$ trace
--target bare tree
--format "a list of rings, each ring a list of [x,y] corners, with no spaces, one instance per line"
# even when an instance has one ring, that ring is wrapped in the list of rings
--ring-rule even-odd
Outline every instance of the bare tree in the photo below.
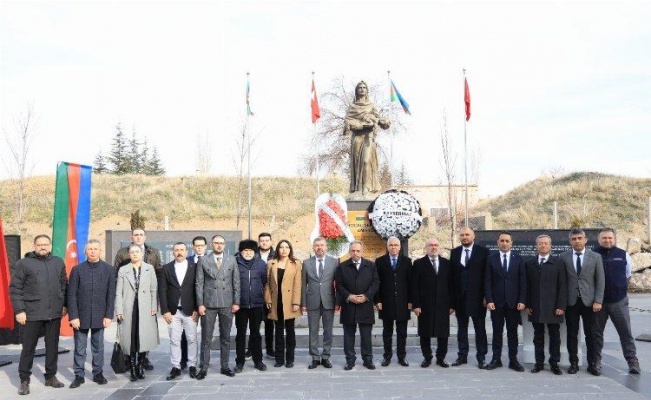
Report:
[[[212,171],[212,156],[211,156],[213,147],[211,138],[208,134],[204,135],[198,134],[197,137],[197,142],[196,169],[199,174],[204,175],[209,175]]]
[[[447,125],[447,112],[443,109],[442,117],[442,121],[440,129],[440,134],[442,156],[441,163],[444,171],[445,179],[447,186],[447,198],[450,221],[450,236],[453,248],[455,244],[455,231],[457,223],[456,196],[456,190],[454,189],[455,171],[457,156],[454,150],[452,142],[451,142]]]
[[[21,235],[26,211],[26,197],[25,188],[26,180],[35,165],[31,162],[30,154],[31,146],[36,133],[37,120],[34,111],[34,107],[33,103],[28,103],[25,112],[17,117],[14,122],[15,126],[15,131],[12,135],[5,132],[5,140],[11,156],[11,164],[6,166],[12,176],[16,178],[18,187],[14,194],[17,203],[16,228]]]
[[[235,152],[233,152],[233,165],[237,173],[237,187],[236,220],[236,227],[239,228],[240,221],[243,217],[246,190],[247,186],[245,180],[247,173],[247,158],[261,132],[251,136],[249,140],[250,128],[248,123],[244,121],[240,130],[237,135],[235,142]],[[252,159],[252,165],[254,160]]]

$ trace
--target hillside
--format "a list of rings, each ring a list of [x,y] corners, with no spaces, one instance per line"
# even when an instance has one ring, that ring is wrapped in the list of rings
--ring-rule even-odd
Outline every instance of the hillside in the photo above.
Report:
[[[481,201],[472,213],[488,212],[493,216],[493,229],[551,228],[553,224],[553,202],[558,200],[559,228],[566,228],[576,223],[584,227],[614,226],[621,231],[620,238],[635,236],[646,239],[646,205],[651,194],[651,179],[639,179],[592,173],[574,173],[557,179],[542,177],[521,186],[501,196]],[[242,210],[239,226],[237,217],[238,181],[233,177],[154,177],[135,175],[120,176],[94,175],[93,182],[91,235],[103,241],[105,230],[129,230],[129,214],[139,208],[150,230],[163,229],[165,215],[170,218],[171,229],[243,230],[247,231],[246,208]],[[270,230],[276,238],[286,238],[294,243],[299,256],[306,256],[311,248],[307,239],[314,226],[313,203],[315,196],[315,182],[311,179],[266,177],[253,179],[253,234]],[[51,232],[52,211],[54,198],[54,176],[29,178],[26,182],[27,207],[23,232],[23,250],[31,249],[30,239],[37,233]],[[6,233],[17,233],[16,181],[4,180],[0,182],[0,214],[5,221]],[[421,229],[409,246],[418,253],[427,236],[434,235],[441,239],[443,247],[451,247],[445,231],[431,232]],[[330,179],[321,182],[321,191],[345,193],[348,185],[344,180]],[[243,200],[246,204],[246,189]]]

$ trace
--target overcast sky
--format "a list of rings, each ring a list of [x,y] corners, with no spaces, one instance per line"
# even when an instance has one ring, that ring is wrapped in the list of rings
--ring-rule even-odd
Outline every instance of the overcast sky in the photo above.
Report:
[[[97,2],[35,2],[0,0],[0,123],[3,134],[15,134],[15,121],[32,102],[38,119],[31,155],[34,175],[54,174],[57,160],[91,164],[100,149],[107,152],[119,121],[130,136],[132,129],[158,148],[169,175],[194,175],[198,136],[209,137],[213,144],[213,174],[233,175],[234,141],[245,117],[246,72],[251,72],[251,128],[258,134],[253,175],[295,175],[300,167],[300,156],[308,152],[307,139],[312,132],[309,109],[311,70],[316,72],[317,93],[325,91],[336,77],[385,85],[387,69],[411,108],[412,116],[405,117],[408,130],[394,141],[394,169],[403,164],[416,183],[429,184],[442,182],[439,139],[442,113],[445,109],[457,156],[458,180],[463,183],[463,71],[466,67],[472,99],[472,116],[467,126],[469,153],[478,154],[480,195],[498,195],[545,172],[587,170],[642,177],[651,176],[651,7],[646,1],[590,2],[527,2],[315,1]],[[10,158],[3,140],[0,155],[6,165]],[[9,176],[6,166],[0,165],[0,178]]]

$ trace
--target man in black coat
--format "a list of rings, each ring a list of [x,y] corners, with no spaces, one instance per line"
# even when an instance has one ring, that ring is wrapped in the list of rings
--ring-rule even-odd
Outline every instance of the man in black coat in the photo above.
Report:
[[[187,361],[189,365],[189,376],[195,379],[197,372],[196,368],[198,344],[197,337],[198,306],[196,300],[196,289],[195,285],[196,271],[196,264],[187,259],[187,246],[182,242],[177,242],[173,246],[174,261],[164,265],[158,279],[158,293],[162,317],[168,325],[168,330],[170,341],[170,355],[172,368],[166,379],[171,380],[181,375],[182,349],[181,340],[184,331],[187,342]]]
[[[73,366],[75,377],[69,388],[76,388],[85,382],[85,364],[88,335],[90,330],[91,336],[92,367],[93,381],[101,385],[106,384],[108,380],[103,376],[104,354],[104,329],[110,327],[114,314],[116,281],[113,267],[101,259],[100,242],[96,239],[89,239],[85,247],[86,261],[77,265],[72,268],[67,289],[67,302],[69,313],[70,324],[74,331],[74,359]]]
[[[476,353],[479,369],[485,368],[485,357],[487,353],[487,336],[485,327],[486,305],[484,294],[485,270],[486,263],[489,253],[488,249],[474,242],[475,234],[471,228],[463,227],[459,234],[461,246],[452,249],[450,260],[452,266],[454,306],[458,327],[457,339],[458,343],[458,358],[451,365],[456,366],[466,364],[469,351],[468,332],[469,319],[472,318],[475,333]]]
[[[493,330],[492,350],[493,354],[491,362],[486,366],[487,371],[502,367],[501,359],[503,338],[503,329],[506,322],[509,356],[509,368],[522,373],[524,368],[517,359],[518,345],[518,327],[520,316],[520,311],[524,310],[526,299],[526,271],[524,259],[511,250],[512,246],[512,235],[505,231],[499,234],[497,242],[500,251],[490,255],[487,261],[486,272],[485,294],[487,305],[487,309],[491,311],[491,318]]]
[[[401,245],[398,237],[390,237],[387,242],[388,253],[376,259],[375,263],[380,282],[379,289],[375,296],[374,300],[380,318],[383,322],[383,335],[384,353],[381,365],[385,367],[390,364],[392,356],[392,341],[394,322],[396,326],[397,342],[397,353],[399,365],[409,366],[406,357],[407,326],[411,316],[411,304],[409,294],[412,271],[412,263],[410,258],[400,254]]]
[[[340,299],[341,308],[340,321],[344,330],[344,349],[346,360],[345,370],[350,370],[354,367],[356,359],[354,347],[357,324],[360,330],[361,352],[364,366],[369,369],[375,369],[373,362],[371,339],[372,327],[375,321],[374,309],[372,300],[379,287],[379,277],[374,263],[362,258],[363,244],[359,241],[354,241],[350,244],[349,251],[350,259],[340,264],[337,269],[336,276],[337,294]]]
[[[29,385],[34,356],[40,332],[45,331],[45,347],[46,351],[45,370],[45,386],[60,388],[64,386],[56,377],[57,368],[59,335],[61,318],[68,314],[65,305],[67,279],[65,264],[61,258],[51,255],[51,240],[49,236],[42,234],[36,236],[34,240],[34,251],[29,253],[22,259],[17,262],[10,283],[10,295],[14,310],[16,320],[22,327],[21,343],[22,347],[18,369],[21,382],[18,394],[23,395],[30,394]]]
[[[426,256],[415,261],[413,267],[411,293],[414,312],[418,317],[418,332],[420,339],[420,345],[424,360],[421,364],[422,369],[430,366],[432,358],[431,337],[437,337],[436,364],[445,368],[450,366],[445,362],[448,346],[448,339],[450,332],[450,315],[454,312],[452,274],[450,262],[439,255],[439,243],[437,239],[432,238],[427,241],[426,248]]]
[[[539,235],[536,239],[537,256],[526,262],[527,280],[527,291],[526,310],[534,330],[535,364],[531,372],[538,373],[544,369],[544,355],[545,325],[547,325],[550,339],[549,348],[550,357],[549,362],[551,370],[555,375],[561,375],[562,371],[558,365],[560,361],[560,325],[563,321],[563,317],[567,304],[567,281],[564,263],[559,258],[551,256],[551,237],[547,235]]]

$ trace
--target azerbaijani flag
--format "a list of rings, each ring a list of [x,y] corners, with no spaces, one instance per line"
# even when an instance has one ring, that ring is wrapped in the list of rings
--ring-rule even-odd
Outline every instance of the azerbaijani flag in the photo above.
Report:
[[[91,196],[91,183],[92,167],[65,162],[60,162],[57,167],[53,224],[52,247],[52,253],[65,261],[68,277],[73,266],[85,261],[86,257],[83,251],[88,239],[90,220]],[[60,335],[65,336],[72,336],[72,331],[66,316],[62,321]]]
[[[314,77],[312,78],[311,93],[311,119],[313,124],[317,123],[316,122],[320,117],[320,110],[315,86]]]
[[[395,102],[398,101],[406,114],[411,115],[409,108],[409,104],[406,101],[401,95],[392,80],[390,80],[390,98],[391,102]]]
[[[14,329],[14,313],[9,294],[10,274],[10,268],[4,235],[3,222],[1,217],[0,220],[0,286],[2,289],[0,292],[0,328]]]

